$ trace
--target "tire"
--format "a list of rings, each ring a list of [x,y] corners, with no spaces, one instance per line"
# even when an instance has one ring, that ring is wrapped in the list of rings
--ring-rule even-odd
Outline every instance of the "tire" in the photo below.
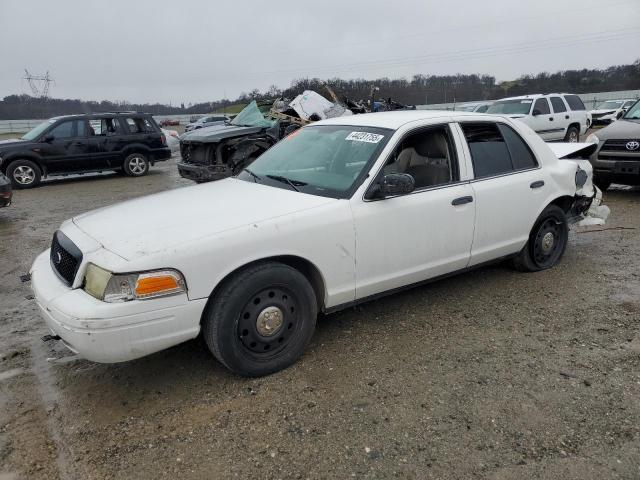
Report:
[[[600,190],[604,192],[611,186],[612,182],[612,181],[602,177],[594,176],[593,182]]]
[[[564,139],[565,142],[575,143],[579,142],[579,139],[580,135],[579,128],[575,126],[570,126],[568,129]]]
[[[13,188],[20,189],[32,188],[40,184],[41,178],[41,171],[39,166],[33,161],[24,159],[25,160],[16,160],[10,163],[7,168],[6,174],[11,181]]]
[[[513,259],[513,266],[520,271],[532,272],[544,270],[555,266],[563,256],[568,240],[568,227],[565,212],[556,205],[549,205],[543,211],[538,218],[529,236],[529,240],[518,256]]]
[[[210,300],[203,316],[203,336],[210,350],[219,361],[234,373],[248,377],[264,376],[286,368],[294,363],[303,353],[312,337],[315,328],[317,313],[317,303],[314,291],[306,277],[298,271],[286,265],[275,262],[265,262],[248,267],[235,274],[223,283],[220,289]]]
[[[149,162],[147,158],[144,154],[140,153],[132,153],[126,157],[123,165],[124,171],[128,176],[136,177],[140,177],[146,175],[149,170]]]

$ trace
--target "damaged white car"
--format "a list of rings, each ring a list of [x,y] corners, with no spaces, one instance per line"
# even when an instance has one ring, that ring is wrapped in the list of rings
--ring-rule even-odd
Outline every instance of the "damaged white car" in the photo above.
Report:
[[[332,312],[381,295],[507,258],[520,270],[540,271],[558,264],[566,248],[569,222],[584,215],[596,195],[588,160],[560,158],[590,155],[593,144],[548,145],[524,123],[491,115],[455,112],[403,111],[332,118],[301,128],[270,149],[237,176],[217,182],[173,190],[108,207],[67,220],[54,235],[51,249],[38,256],[32,268],[32,283],[37,302],[54,339],[60,339],[81,357],[98,362],[119,362],[138,358],[202,335],[216,358],[232,371],[245,376],[260,376],[283,369],[299,359],[313,335],[317,314]]]

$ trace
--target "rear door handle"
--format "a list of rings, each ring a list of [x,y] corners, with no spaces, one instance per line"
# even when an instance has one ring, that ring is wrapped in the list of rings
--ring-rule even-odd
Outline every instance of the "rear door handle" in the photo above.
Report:
[[[530,184],[530,188],[533,189],[540,188],[544,186],[545,182],[541,180],[537,181],[536,181]]]
[[[569,119],[570,118],[569,115],[565,115],[565,119]]]
[[[555,118],[551,117],[550,116],[549,121],[553,121],[554,119]]]
[[[473,202],[473,197],[471,196],[463,196],[465,197],[460,197],[455,199],[450,203],[454,206],[456,206],[461,205]]]

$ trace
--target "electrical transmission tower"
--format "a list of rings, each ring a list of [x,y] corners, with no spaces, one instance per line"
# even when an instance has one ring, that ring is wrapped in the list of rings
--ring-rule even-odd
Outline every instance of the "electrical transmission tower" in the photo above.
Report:
[[[48,70],[45,75],[34,75],[30,74],[26,68],[25,70],[25,75],[24,79],[28,81],[29,85],[34,96],[40,98],[46,99],[48,97],[50,86],[54,81],[50,76]]]

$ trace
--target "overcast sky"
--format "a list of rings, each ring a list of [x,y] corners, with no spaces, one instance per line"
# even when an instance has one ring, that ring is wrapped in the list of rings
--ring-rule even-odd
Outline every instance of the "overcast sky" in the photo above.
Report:
[[[640,0],[325,0],[319,3],[296,0],[172,1],[134,0],[0,0],[0,97],[16,93],[30,93],[23,69],[36,73],[50,72],[55,81],[50,94],[58,98],[126,100],[133,102],[187,103],[237,97],[242,91],[288,86],[292,79],[301,77],[346,78],[410,77],[415,74],[487,73],[505,81],[523,74],[630,63],[640,56]]]

